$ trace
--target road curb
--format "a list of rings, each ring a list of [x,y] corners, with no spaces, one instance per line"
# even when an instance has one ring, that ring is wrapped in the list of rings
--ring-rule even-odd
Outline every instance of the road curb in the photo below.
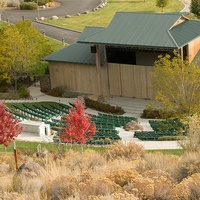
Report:
[[[40,21],[36,20],[33,20],[34,22],[42,24],[49,26],[50,26],[61,29],[70,31],[79,33],[83,33],[82,32],[77,30],[71,29],[66,28],[58,26],[51,24]]]

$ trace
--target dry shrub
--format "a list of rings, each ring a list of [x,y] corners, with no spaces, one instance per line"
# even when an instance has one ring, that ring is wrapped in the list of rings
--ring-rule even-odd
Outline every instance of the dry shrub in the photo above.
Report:
[[[186,133],[187,133],[186,137],[183,137],[183,139],[178,141],[180,146],[182,147],[185,152],[194,152],[199,151],[200,147],[200,133],[199,135],[200,127],[200,116],[198,114],[194,114],[192,115],[187,117],[183,122],[186,128]]]
[[[14,191],[19,193],[23,195],[25,199],[33,200],[38,199],[40,199],[41,195],[41,190],[44,188],[45,184],[45,180],[41,180],[43,179],[40,177],[30,178],[20,175],[18,176],[14,176],[13,179],[13,189]]]
[[[124,188],[128,193],[132,193],[133,194],[141,199],[160,199],[165,200],[169,199],[170,194],[173,187],[172,181],[168,178],[168,174],[167,174],[163,172],[158,174],[156,171],[147,171],[143,176],[139,174],[135,174],[135,178],[130,181]]]
[[[77,182],[76,178],[65,176],[60,176],[62,177],[58,177],[47,186],[48,187],[46,193],[47,191],[47,195],[48,199],[60,200],[61,199],[67,199],[74,196],[75,195],[77,190],[77,186],[78,182]]]
[[[123,187],[128,184],[131,180],[135,178],[135,174],[133,170],[129,169],[120,169],[116,170],[106,175],[106,177],[113,181],[115,183],[122,187]]]
[[[9,171],[14,171],[16,168],[14,157],[14,155],[12,154],[5,153],[5,155],[4,156],[0,156],[0,163],[4,163],[8,165],[9,165]]]
[[[12,187],[12,180],[13,174],[9,173],[10,174],[6,174],[0,177],[0,191],[4,191],[5,192],[6,191],[7,192],[11,191]]]
[[[185,153],[181,158],[176,168],[176,170],[174,176],[176,180],[177,181],[179,182],[191,175],[195,173],[200,173],[200,157],[199,152],[187,152],[189,153]]]
[[[165,172],[156,170],[149,170],[151,171],[147,171],[142,175],[145,177],[151,178],[154,182],[154,191],[153,196],[149,197],[152,199],[157,199],[168,200],[171,193],[173,187],[173,183],[169,174]]]
[[[121,193],[117,192],[114,193],[110,195],[100,196],[89,196],[88,200],[138,200],[140,199],[136,197],[132,194],[130,194],[126,192]]]
[[[144,158],[139,161],[136,165],[136,168],[137,172],[142,174],[143,172],[151,170],[164,171],[168,173],[173,177],[177,167],[178,162],[180,158],[178,156],[172,155],[163,154],[158,152],[159,153],[151,153],[145,154]]]
[[[142,199],[144,199],[148,197],[150,197],[154,195],[154,182],[151,178],[145,177],[144,177],[141,175],[137,174],[134,179],[129,182],[124,189],[130,193],[131,193],[138,197]]]
[[[91,196],[101,196],[110,195],[114,193],[115,192],[122,192],[121,187],[109,179],[104,177],[100,178],[95,178],[88,180],[84,183],[79,184],[79,186],[81,199],[88,199],[90,195]]]
[[[198,174],[193,174],[193,175],[185,179],[180,183],[175,186],[172,193],[170,200],[199,200],[200,198],[200,173],[196,173]]]
[[[131,141],[126,144],[125,144],[122,142],[118,142],[109,147],[109,148],[106,152],[106,157],[108,160],[112,160],[121,158],[122,159],[131,161],[132,160],[137,160],[144,156],[145,152],[143,146],[141,145],[136,144],[136,143]]]
[[[14,192],[4,192],[0,191],[0,199],[3,200],[26,200],[22,195]]]
[[[89,150],[82,153],[76,151],[70,150],[67,152],[59,159],[54,160],[54,156],[49,156],[49,166],[48,164],[49,173],[51,180],[53,180],[57,177],[62,175],[66,176],[70,175],[71,176],[77,176],[89,170],[92,174],[93,173],[100,168],[103,168],[104,165],[106,165],[106,161],[104,157],[100,154],[96,152]]]

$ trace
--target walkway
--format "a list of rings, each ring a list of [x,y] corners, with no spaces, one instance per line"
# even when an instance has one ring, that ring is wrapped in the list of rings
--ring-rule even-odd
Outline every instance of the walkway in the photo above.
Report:
[[[107,103],[120,106],[124,109],[126,113],[123,115],[129,116],[133,116],[138,118],[139,123],[143,126],[144,130],[152,130],[148,122],[148,120],[140,118],[140,115],[145,108],[147,104],[151,102],[152,101],[147,100],[130,98],[120,97],[113,97],[106,101],[106,103]],[[120,137],[121,137],[123,142],[126,143],[130,141],[133,141],[140,145],[144,146],[145,149],[179,149],[178,145],[176,141],[142,141],[138,139],[133,137],[133,132],[126,131],[122,128],[116,128],[119,132]],[[50,96],[40,92],[40,88],[31,86],[29,89],[30,93],[33,98],[32,100],[26,100],[32,102],[49,101],[60,102],[66,104],[70,103],[69,102],[73,103],[75,100],[75,98],[59,98]],[[52,141],[52,137],[40,137],[36,135],[30,135],[27,133],[25,133],[18,136],[18,139],[29,141],[35,141],[48,142]],[[94,110],[90,109],[86,109],[86,112],[89,113],[94,114],[98,114],[98,112]],[[22,100],[17,100],[19,101],[14,101],[17,102],[22,102]],[[8,100],[5,102],[13,102]],[[81,98],[83,97],[78,97]]]
[[[185,5],[184,9],[179,12],[190,12],[190,10],[191,0],[181,0],[184,5]]]

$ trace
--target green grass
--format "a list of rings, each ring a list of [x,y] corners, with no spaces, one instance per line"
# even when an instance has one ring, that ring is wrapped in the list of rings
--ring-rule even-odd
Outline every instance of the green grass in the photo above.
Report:
[[[55,52],[69,45],[66,43],[63,45],[62,41],[59,41],[49,37],[47,38],[48,40],[48,42],[51,47],[52,51]]]
[[[184,153],[182,149],[171,149],[167,150],[169,149],[165,149],[163,150],[147,150],[148,153],[151,153],[160,152],[164,154],[170,154],[180,156],[184,154],[182,153]]]
[[[65,151],[72,149],[76,151],[81,151],[81,147],[80,145],[76,145],[71,147],[71,144],[67,145],[61,144],[63,145],[58,146],[58,144],[37,142],[33,142],[16,140],[16,144],[17,148],[20,152],[27,153],[31,152],[32,153],[36,153],[37,151],[37,146],[41,143],[42,151],[47,150],[50,152],[56,152],[59,150],[57,149],[62,149]],[[170,154],[179,156],[183,155],[183,150],[181,149],[171,149],[169,150],[146,150],[147,153],[153,153],[160,152],[164,154]],[[98,146],[83,146],[84,151],[88,150],[92,150],[102,153],[100,152],[105,152],[107,148],[106,146],[102,147]],[[6,150],[7,153],[9,153],[13,152],[13,144],[11,143],[9,143],[9,145]],[[3,144],[1,145],[0,146],[0,154],[4,154],[5,153],[5,149]]]
[[[81,151],[81,147],[80,145],[76,145],[72,146],[70,144],[68,145],[62,144],[59,146],[58,144],[54,143],[33,142],[28,141],[24,141],[16,140],[16,144],[17,148],[20,152],[25,153],[25,154],[30,152],[31,153],[36,153],[37,151],[37,147],[40,143],[41,145],[42,151],[47,150],[50,152],[58,152],[59,148],[60,150],[62,149],[65,151],[72,149],[76,151]],[[106,149],[106,147],[102,147],[96,146],[97,147],[91,146],[83,146],[83,149],[84,151],[89,150],[94,150],[100,152],[104,152]],[[13,152],[13,144],[11,143],[10,142],[7,148],[6,147],[6,152],[11,153],[9,152]],[[5,153],[5,149],[3,144],[1,144],[0,147],[0,154],[4,154]]]
[[[1,21],[0,22],[0,29],[1,29],[6,26],[7,26],[7,22]]]
[[[70,18],[60,18],[57,20],[52,20],[48,19],[44,20],[44,22],[52,24],[63,27],[81,31],[83,30],[85,26],[107,27],[116,12],[161,12],[161,8],[156,7],[156,0],[146,0],[146,3],[142,0],[129,0],[131,1],[123,0],[109,0],[106,6],[102,8],[95,12],[91,12],[88,14],[82,14],[79,16],[73,16]],[[169,5],[164,8],[164,12],[178,12],[184,8],[184,5],[178,0],[169,0]]]

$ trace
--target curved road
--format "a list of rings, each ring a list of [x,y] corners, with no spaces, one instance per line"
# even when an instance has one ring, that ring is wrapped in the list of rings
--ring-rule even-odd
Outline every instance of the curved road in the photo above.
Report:
[[[23,19],[29,19],[33,21],[33,26],[37,27],[41,33],[45,32],[45,35],[61,41],[64,39],[64,43],[65,42],[70,44],[75,42],[81,33],[79,32],[74,31],[47,25],[34,21],[36,18],[41,17],[49,18],[54,15],[59,16],[74,15],[78,13],[82,13],[85,11],[89,11],[98,6],[101,2],[101,0],[59,0],[60,4],[62,5],[56,8],[43,10],[36,11],[18,10],[19,9],[4,10],[2,14],[2,20],[6,21],[9,20],[9,22],[14,23]]]

